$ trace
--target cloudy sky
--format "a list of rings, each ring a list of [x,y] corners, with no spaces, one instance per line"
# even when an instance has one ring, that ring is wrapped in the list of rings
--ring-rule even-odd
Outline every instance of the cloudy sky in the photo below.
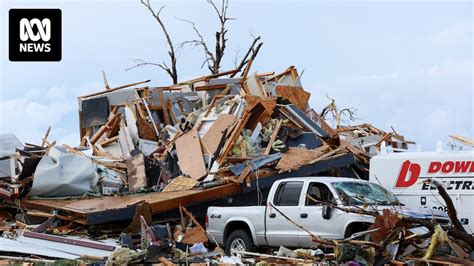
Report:
[[[229,43],[223,69],[233,69],[236,52],[243,53],[251,40],[251,34],[261,35],[264,43],[252,70],[264,72],[273,71],[279,72],[292,65],[303,71],[302,80],[305,89],[311,93],[311,106],[319,112],[328,102],[326,94],[334,98],[339,106],[356,108],[360,123],[367,122],[388,131],[391,125],[400,133],[420,144],[424,150],[433,150],[437,140],[447,140],[447,136],[452,133],[474,137],[473,80],[473,7],[471,1],[401,1],[397,2],[313,1],[230,1],[229,15],[238,19],[229,23]],[[78,143],[77,96],[104,89],[100,70],[106,71],[111,86],[151,79],[151,85],[170,85],[170,79],[158,68],[152,66],[126,71],[137,58],[155,62],[167,60],[166,45],[159,27],[139,1],[9,1],[2,0],[0,27],[1,40],[0,103],[0,133],[14,132],[22,142],[39,143],[48,126],[52,126],[51,139],[74,145]],[[62,9],[63,31],[63,55],[60,63],[28,63],[8,62],[8,10],[13,7],[20,8],[52,7]],[[177,43],[194,37],[190,25],[178,19],[185,18],[194,21],[211,43],[217,26],[217,18],[206,1],[152,1],[155,7],[165,5],[162,15],[173,41]],[[208,73],[200,68],[202,53],[199,49],[185,48],[178,51],[179,80],[185,80]]]

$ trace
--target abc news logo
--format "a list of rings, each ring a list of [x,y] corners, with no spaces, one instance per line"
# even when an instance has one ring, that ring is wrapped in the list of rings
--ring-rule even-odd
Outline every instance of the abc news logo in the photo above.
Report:
[[[61,9],[10,9],[9,14],[9,57],[10,61],[61,61],[62,54],[61,39]]]

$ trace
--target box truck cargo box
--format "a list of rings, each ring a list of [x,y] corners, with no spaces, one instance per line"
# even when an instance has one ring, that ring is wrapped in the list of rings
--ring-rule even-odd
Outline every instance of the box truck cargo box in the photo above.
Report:
[[[435,188],[422,182],[430,177],[442,183],[443,183],[455,206],[459,219],[469,233],[473,234],[474,226],[474,151],[438,151],[436,152],[410,152],[379,154],[373,157],[370,161],[370,173],[369,178],[371,182],[378,183],[389,190],[399,198],[401,202],[409,207],[423,207],[446,211],[446,204]]]

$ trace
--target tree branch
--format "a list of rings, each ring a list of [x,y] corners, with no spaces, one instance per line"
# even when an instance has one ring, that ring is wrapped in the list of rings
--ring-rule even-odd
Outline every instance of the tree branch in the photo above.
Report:
[[[263,42],[259,42],[261,38],[259,35],[258,37],[254,37],[254,38],[249,48],[244,56],[241,60],[240,63],[236,69],[240,70],[238,71],[240,72],[247,63],[251,60],[255,59],[260,49],[263,44]],[[250,58],[251,59],[246,59],[251,55],[249,54],[252,54]],[[232,77],[236,75],[234,74],[230,76]]]
[[[460,231],[465,232],[466,232],[463,226],[460,222],[457,217],[456,210],[452,201],[447,192],[441,183],[435,180],[430,179],[426,179],[425,183],[434,185],[445,202],[447,206],[447,209],[448,215],[454,227]]]
[[[162,64],[146,63],[149,65],[156,65],[165,70],[172,79],[174,84],[178,84],[178,77],[176,65],[176,61],[177,61],[173,43],[172,42],[167,30],[165,26],[160,17],[160,14],[164,7],[163,5],[156,13],[150,4],[150,0],[139,0],[149,11],[159,24],[166,39],[168,46],[168,52],[170,59],[171,63],[171,67],[166,66],[166,64]],[[138,65],[133,67],[129,69],[136,67],[141,65],[140,64],[136,64]]]
[[[125,71],[128,71],[135,68],[147,65],[157,66],[163,69],[163,66],[160,64],[152,62],[148,62],[142,59],[135,59],[133,60],[137,63],[135,65],[125,69]]]
[[[337,128],[339,128],[342,122],[349,124],[349,122],[354,121],[358,119],[356,115],[356,109],[352,107],[339,110],[336,104],[336,101],[330,97],[326,93],[326,97],[330,100],[330,102],[327,106],[323,108],[320,115],[324,120],[328,114],[332,115],[333,122],[334,120]],[[349,119],[344,119],[345,115],[347,115]]]
[[[201,64],[201,68],[203,67],[204,63],[208,63],[208,67],[211,72],[213,71],[213,65],[214,65],[216,61],[215,57],[210,51],[202,35],[198,29],[197,28],[194,22],[191,21],[183,18],[178,18],[179,20],[184,21],[190,24],[191,24],[192,27],[198,38],[193,40],[185,41],[180,43],[179,46],[182,47],[188,44],[192,44],[197,47],[197,46],[201,46],[204,52],[205,57],[206,59],[202,65]],[[212,62],[212,66],[211,64],[210,62]]]
[[[218,73],[220,68],[221,62],[225,52],[226,44],[227,39],[226,38],[227,29],[225,27],[225,23],[230,19],[226,16],[228,7],[228,0],[222,0],[221,8],[220,13],[217,7],[212,0],[208,0],[208,3],[212,5],[217,14],[220,21],[220,30],[215,33],[216,42],[215,53],[215,60],[211,72],[214,74]]]
[[[219,30],[215,34],[215,47],[214,52],[211,52],[210,46],[206,42],[200,32],[197,28],[194,22],[184,19],[179,20],[185,21],[191,24],[193,29],[196,34],[198,38],[193,40],[183,42],[179,45],[181,47],[187,44],[193,44],[202,48],[204,52],[205,58],[205,62],[201,65],[201,69],[206,63],[208,68],[213,75],[219,73],[225,52],[227,41],[226,35],[228,31],[226,28],[226,22],[230,20],[234,20],[233,18],[227,17],[228,3],[230,2],[227,0],[222,0],[220,8],[215,4],[213,0],[207,0],[217,15],[220,23]]]
[[[448,229],[448,235],[455,237],[464,241],[470,245],[471,249],[474,249],[474,236],[468,234],[461,223],[457,217],[456,210],[452,201],[452,200],[443,185],[439,182],[435,180],[431,179],[427,179],[425,182],[428,184],[433,184],[437,188],[438,192],[445,202],[446,203],[448,215],[454,228]]]

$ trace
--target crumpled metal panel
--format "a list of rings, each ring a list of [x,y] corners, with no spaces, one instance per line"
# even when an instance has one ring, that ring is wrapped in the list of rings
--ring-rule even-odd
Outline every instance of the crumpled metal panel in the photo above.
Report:
[[[252,168],[253,172],[254,171],[262,167],[267,164],[275,161],[280,159],[283,155],[280,153],[275,153],[275,154],[260,156],[255,158],[248,162],[235,165],[230,168],[230,170],[234,175],[239,176],[248,165]]]

